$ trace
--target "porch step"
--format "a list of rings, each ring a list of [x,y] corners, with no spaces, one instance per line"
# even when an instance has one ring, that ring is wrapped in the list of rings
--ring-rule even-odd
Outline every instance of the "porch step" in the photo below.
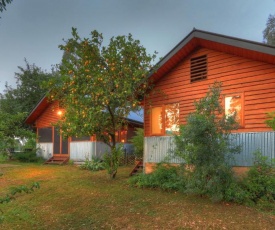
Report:
[[[46,164],[54,164],[61,165],[67,163],[69,161],[69,157],[62,157],[58,156],[54,156],[52,157],[45,162],[43,163]]]
[[[139,162],[138,160],[135,166],[129,175],[130,176],[132,176],[136,174],[142,170],[143,168],[143,162],[141,159]]]

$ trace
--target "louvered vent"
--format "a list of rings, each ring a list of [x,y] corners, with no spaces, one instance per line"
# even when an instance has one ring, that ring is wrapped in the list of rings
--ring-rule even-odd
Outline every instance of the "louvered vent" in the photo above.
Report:
[[[191,59],[191,82],[193,82],[205,79],[207,78],[207,55],[203,55],[203,56],[196,57]]]

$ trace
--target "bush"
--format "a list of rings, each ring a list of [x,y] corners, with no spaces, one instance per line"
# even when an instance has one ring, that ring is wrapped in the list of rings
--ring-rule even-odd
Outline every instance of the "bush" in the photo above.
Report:
[[[26,152],[18,153],[14,154],[14,158],[19,161],[22,162],[42,162],[45,160],[42,158],[37,156],[35,151],[28,151]]]
[[[143,188],[160,188],[163,190],[176,190],[174,191],[184,190],[185,184],[182,175],[182,168],[180,167],[176,167],[169,165],[158,164],[155,171],[153,173],[149,174],[138,174],[134,176],[129,179],[129,183],[138,187]]]
[[[207,195],[214,201],[218,201],[224,199],[226,189],[230,186],[230,184],[233,179],[233,174],[229,165],[229,160],[233,153],[239,152],[240,148],[239,146],[233,146],[230,139],[230,135],[231,131],[237,129],[239,125],[235,120],[236,114],[229,116],[224,116],[224,109],[220,103],[221,91],[221,83],[216,82],[209,90],[205,97],[194,103],[195,107],[195,111],[190,114],[186,119],[187,121],[186,125],[181,125],[179,135],[174,136],[176,146],[175,151],[175,155],[181,157],[187,165],[192,165],[194,168],[187,179],[186,192],[201,195]]]
[[[251,206],[255,206],[263,210],[270,211],[275,211],[275,171],[274,164],[270,161],[258,151],[254,153],[255,157],[254,164],[249,170],[246,177],[241,180],[237,181],[237,180],[233,181],[228,188],[225,193],[225,200],[235,202],[241,204],[245,204]]]
[[[104,164],[100,159],[93,157],[92,160],[90,160],[86,159],[84,163],[85,164],[80,165],[81,170],[82,169],[94,171],[97,171],[105,169]]]
[[[6,162],[8,158],[8,156],[6,154],[2,153],[0,153],[0,164],[2,162]]]
[[[259,207],[264,209],[273,207],[273,210],[275,210],[275,170],[274,166],[275,166],[273,162],[268,160],[268,158],[264,156],[258,151],[255,154],[254,166],[248,171],[247,177],[243,180],[242,184],[244,189],[248,192],[250,200]]]
[[[137,158],[141,158],[143,157],[144,147],[144,130],[141,128],[137,128],[135,132],[135,136],[130,140],[133,144],[134,148],[134,154]]]

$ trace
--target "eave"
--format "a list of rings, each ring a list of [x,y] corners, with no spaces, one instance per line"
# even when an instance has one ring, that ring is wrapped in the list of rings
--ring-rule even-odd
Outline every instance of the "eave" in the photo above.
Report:
[[[47,96],[44,96],[38,103],[30,113],[29,116],[25,119],[25,123],[30,125],[34,125],[36,120],[37,120],[39,116],[43,113],[50,104],[50,102],[48,100]]]
[[[155,82],[169,71],[196,49],[201,47],[238,56],[268,63],[275,64],[275,47],[262,43],[247,40],[234,37],[227,36],[195,29],[190,33],[179,43],[161,60],[157,63],[154,71],[149,76],[153,82]]]

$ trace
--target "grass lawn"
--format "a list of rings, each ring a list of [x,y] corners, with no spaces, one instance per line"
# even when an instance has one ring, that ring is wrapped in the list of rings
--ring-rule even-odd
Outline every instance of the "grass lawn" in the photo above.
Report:
[[[208,199],[175,193],[164,192],[157,190],[139,189],[131,187],[127,184],[128,175],[132,167],[120,167],[116,180],[110,181],[105,171],[95,172],[86,171],[70,165],[59,166],[13,163],[12,166],[0,164],[0,170],[3,174],[0,178],[0,197],[4,197],[12,186],[25,185],[38,181],[41,187],[30,194],[16,194],[16,199],[9,203],[0,204],[0,208],[4,214],[4,221],[0,225],[0,229],[10,230],[25,229],[48,229],[52,230],[71,229],[235,229],[275,229],[275,217],[244,206],[224,203],[212,203]]]

